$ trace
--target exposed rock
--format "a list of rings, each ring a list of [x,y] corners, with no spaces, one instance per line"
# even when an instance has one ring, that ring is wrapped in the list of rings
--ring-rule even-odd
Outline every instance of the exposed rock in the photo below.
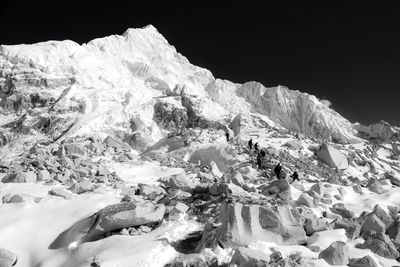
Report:
[[[276,210],[274,210],[269,207],[254,205],[244,205],[237,203],[228,204],[225,202],[221,204],[220,217],[222,225],[221,229],[223,242],[246,245],[257,240],[262,241],[275,242],[278,244],[301,244],[305,242],[306,235],[299,218],[293,214],[290,206],[278,206]]]
[[[0,247],[0,266],[3,267],[8,267],[15,266],[17,262],[17,255],[14,253],[10,251]]]
[[[346,236],[351,240],[353,240],[359,237],[360,236],[361,228],[361,224],[357,221],[353,219],[349,219],[339,218],[334,221],[333,226],[334,229],[341,229],[341,228],[345,229],[346,233]]]
[[[80,194],[91,191],[94,189],[94,184],[93,186],[92,182],[84,180],[77,183],[75,183],[68,189],[77,194]]]
[[[345,155],[338,150],[336,149],[332,146],[325,143],[321,145],[320,149],[317,154],[318,158],[332,168],[343,169],[347,169],[348,165],[348,161]]]
[[[354,217],[354,212],[351,211],[346,208],[343,203],[336,203],[338,204],[334,204],[330,209],[332,212],[341,216],[344,218],[350,218]]]
[[[195,188],[195,184],[184,174],[175,174],[177,175],[172,175],[168,180],[168,186],[174,189],[179,189],[187,192],[192,193],[194,188]]]
[[[370,191],[374,192],[378,194],[380,194],[384,192],[384,190],[382,186],[381,182],[373,178],[371,178],[368,183],[367,185]]]
[[[363,224],[361,230],[361,234],[371,232],[380,233],[384,233],[385,231],[385,224],[375,215],[373,214],[368,217],[368,218]]]
[[[352,187],[354,191],[355,192],[359,194],[363,194],[362,187],[359,185],[353,185]]]
[[[269,256],[262,252],[258,250],[251,249],[246,247],[240,247],[235,250],[229,265],[232,266],[244,267],[247,266],[251,267],[262,266],[267,266],[269,261]]]
[[[387,228],[386,233],[393,241],[396,246],[399,247],[400,247],[400,224],[399,220],[394,220],[391,225]]]
[[[61,188],[54,188],[50,190],[49,193],[50,194],[55,196],[59,196],[64,198],[65,199],[70,199],[72,198],[72,194],[69,192]]]
[[[86,155],[87,154],[85,149],[75,144],[67,144],[62,147],[66,150],[65,151],[66,155],[74,157],[85,157]]]
[[[400,187],[400,178],[396,176],[392,173],[387,172],[384,174],[384,178],[387,179],[389,179],[392,184],[396,186]]]
[[[3,183],[32,183],[36,182],[36,175],[32,172],[17,172],[19,173],[14,173],[6,175],[2,180]],[[35,175],[30,175],[33,173]]]
[[[155,200],[157,197],[166,195],[167,194],[165,190],[161,187],[160,186],[143,184],[138,184],[140,192],[140,195],[142,195],[146,197],[151,200]]]
[[[258,189],[260,189],[263,191],[261,193],[266,196],[274,197],[278,197],[282,199],[283,200],[288,200],[292,197],[291,196],[290,186],[286,179],[280,179],[272,181],[268,184],[262,186]]]
[[[39,170],[37,174],[37,181],[47,181],[51,179],[50,174],[47,170]]]
[[[287,142],[283,145],[293,150],[299,150],[303,148],[303,147],[300,141],[296,140],[291,140]]]
[[[365,248],[369,249],[380,256],[391,259],[397,259],[400,255],[395,246],[392,242],[388,236],[383,233],[376,233],[368,236],[364,243],[360,246],[360,248],[365,249]]]
[[[391,225],[393,221],[393,219],[388,215],[384,209],[382,209],[378,204],[374,206],[372,214],[375,214],[384,224],[386,229],[389,225]]]
[[[296,202],[297,205],[303,205],[311,208],[315,208],[317,206],[313,198],[308,195],[309,194],[303,193],[299,196],[299,197],[297,201]]]
[[[351,259],[350,258],[349,265],[347,266],[352,267],[378,267],[377,263],[374,260],[371,256],[368,255],[361,258]]]
[[[332,265],[347,265],[349,262],[349,249],[346,243],[339,241],[335,241],[327,248],[320,253],[318,258],[323,259],[327,262]]]

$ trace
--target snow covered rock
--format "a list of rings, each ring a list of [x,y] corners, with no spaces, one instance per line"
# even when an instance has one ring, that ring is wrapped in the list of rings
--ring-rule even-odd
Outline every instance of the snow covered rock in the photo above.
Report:
[[[79,194],[80,194],[91,191],[94,189],[94,186],[92,182],[84,180],[77,183],[75,183],[68,189],[74,193]]]
[[[257,205],[243,205],[239,203],[228,204],[225,202],[221,205],[220,218],[222,225],[222,239],[224,242],[244,245],[248,245],[256,240],[261,241],[274,242],[278,244],[301,244],[305,242],[306,235],[304,229],[300,223],[299,218],[294,216],[290,206],[278,206],[276,211],[269,207],[264,207]]]
[[[377,139],[383,141],[390,141],[396,138],[400,138],[400,129],[397,127],[392,126],[388,123],[384,121],[380,121],[379,123],[372,124],[368,126],[365,126],[360,124],[356,124],[355,123],[354,128],[359,132],[360,136],[372,139]]]
[[[252,249],[245,247],[240,247],[235,250],[229,265],[234,266],[242,267],[249,266],[267,266],[269,261],[269,256],[264,253],[260,251]]]
[[[31,173],[32,172],[17,172],[19,173],[14,173],[6,175],[2,180],[3,183],[32,183],[36,182],[36,175]]]
[[[368,237],[365,241],[360,247],[361,248],[367,248],[369,249],[380,256],[391,259],[397,259],[400,255],[395,246],[392,242],[388,236],[383,233],[377,233],[369,236]]]
[[[51,195],[57,196],[61,197],[65,199],[72,199],[72,197],[73,195],[69,192],[61,188],[54,188],[50,190],[49,193]]]
[[[318,158],[332,168],[343,169],[347,169],[348,167],[348,161],[346,156],[332,146],[325,143],[321,145],[320,149],[317,154]]]
[[[378,267],[377,263],[375,261],[371,256],[368,255],[361,258],[351,258],[349,261],[349,267]]]
[[[17,262],[17,255],[14,253],[10,251],[0,247],[0,266],[3,267],[8,267],[15,266]]]
[[[258,189],[261,189],[261,192],[263,195],[272,197],[276,196],[282,199],[283,200],[289,200],[291,197],[291,191],[290,186],[287,180],[285,179],[279,179],[273,181],[268,184],[262,186]]]
[[[344,242],[339,241],[335,241],[327,248],[320,253],[318,258],[322,258],[323,259],[327,262],[332,265],[347,265],[349,262],[349,249],[346,243]]]

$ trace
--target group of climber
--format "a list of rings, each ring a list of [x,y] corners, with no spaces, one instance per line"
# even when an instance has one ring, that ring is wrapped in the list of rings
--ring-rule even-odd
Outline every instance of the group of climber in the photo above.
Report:
[[[257,152],[257,165],[259,169],[262,169],[262,160],[265,156],[266,155],[265,151],[261,149],[259,152],[258,142],[254,144],[254,150],[256,154]],[[274,172],[278,180],[285,177],[282,174],[282,167],[280,163],[278,163],[274,168]],[[295,170],[294,173],[290,176],[293,180],[291,181],[294,182],[295,180],[299,181],[299,176],[297,172]],[[253,145],[253,141],[251,138],[248,142],[248,144],[250,152],[252,151]]]
[[[257,165],[259,169],[262,169],[262,161],[266,154],[264,150],[259,150],[259,146],[257,141],[253,146],[253,141],[251,138],[248,142],[250,153],[252,150],[254,146],[254,152],[257,153]],[[279,179],[284,178],[284,175],[282,175],[282,167],[280,163],[278,163],[274,168],[274,172],[278,180]],[[295,180],[299,181],[299,176],[298,174],[295,170],[294,173],[290,176],[293,180],[291,181],[294,182]],[[229,142],[230,140],[230,135],[228,131],[227,130],[225,134],[226,138],[226,141]]]

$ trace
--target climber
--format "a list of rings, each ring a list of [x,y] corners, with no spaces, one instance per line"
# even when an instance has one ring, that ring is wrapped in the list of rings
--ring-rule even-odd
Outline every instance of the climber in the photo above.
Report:
[[[262,156],[259,154],[257,154],[257,165],[260,170],[262,167]]]
[[[230,138],[229,132],[227,130],[225,134],[227,142],[229,142]]]
[[[254,144],[254,148],[255,152],[258,152],[258,142]]]
[[[296,181],[294,180],[300,181],[299,178],[299,176],[297,172],[295,170],[294,173],[289,177],[293,178],[292,182]]]
[[[281,166],[279,162],[277,166],[275,166],[274,171],[277,178],[278,179],[282,178],[281,177],[282,166]]]
[[[251,151],[253,144],[252,140],[251,138],[248,142],[249,147],[250,151]]]

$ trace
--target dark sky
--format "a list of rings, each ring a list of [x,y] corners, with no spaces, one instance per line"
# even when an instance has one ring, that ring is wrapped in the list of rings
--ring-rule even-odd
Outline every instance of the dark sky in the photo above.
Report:
[[[41,41],[70,39],[82,44],[94,38],[115,34],[121,34],[129,27],[141,27],[152,23],[165,38],[193,63],[211,70],[215,77],[226,79],[236,82],[258,81],[269,87],[280,84],[330,100],[333,108],[351,121],[358,121],[365,124],[385,120],[400,127],[400,1],[375,1],[375,4],[368,4],[363,1],[299,1],[295,3],[279,0],[279,4],[255,5],[249,1],[221,6],[200,1],[185,1],[189,4],[181,5],[169,3],[165,4],[139,5],[134,0],[127,3],[107,0],[105,5],[98,1],[85,5],[83,0],[79,2],[67,1],[63,4],[58,1],[47,2],[41,1],[11,1],[0,6],[0,44],[32,43]]]

